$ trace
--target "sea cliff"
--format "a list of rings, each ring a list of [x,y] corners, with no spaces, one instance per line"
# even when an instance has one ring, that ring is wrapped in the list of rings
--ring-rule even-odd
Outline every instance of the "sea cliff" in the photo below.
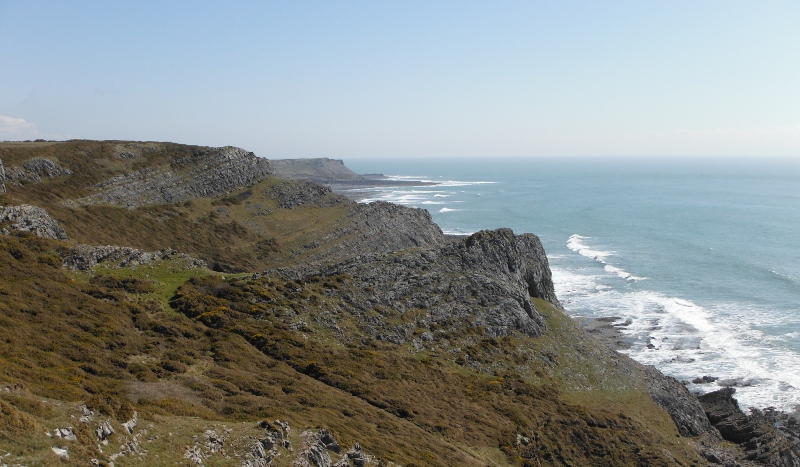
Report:
[[[62,143],[0,143],[0,313],[5,328],[15,330],[0,342],[0,456],[9,464],[74,462],[221,465],[696,465],[797,464],[796,422],[772,413],[745,415],[731,408],[731,393],[701,403],[679,382],[622,355],[572,322],[556,297],[545,251],[536,235],[500,229],[460,238],[445,237],[426,211],[384,203],[358,204],[313,181],[277,177],[282,168],[299,165],[261,159],[243,149],[116,141],[71,141]],[[340,162],[324,159],[301,164],[308,179],[351,176]]]

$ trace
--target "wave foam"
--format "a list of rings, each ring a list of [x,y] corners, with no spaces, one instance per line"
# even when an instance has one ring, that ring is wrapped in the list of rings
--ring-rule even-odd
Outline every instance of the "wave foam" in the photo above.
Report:
[[[608,272],[614,274],[626,280],[631,281],[639,281],[647,279],[646,277],[642,277],[636,276],[622,269],[606,264],[603,268]]]
[[[607,257],[615,255],[613,251],[594,250],[581,242],[590,238],[577,234],[572,234],[567,241],[567,247],[583,256],[587,257],[604,264]]]
[[[553,264],[551,268],[557,295],[571,315],[598,317],[616,316],[629,325],[617,327],[633,345],[623,352],[641,363],[654,365],[668,375],[688,381],[707,375],[737,382],[737,398],[742,407],[775,407],[780,410],[791,411],[800,403],[800,372],[785,370],[789,368],[800,368],[800,355],[781,344],[782,339],[766,340],[764,332],[758,329],[760,313],[753,313],[750,307],[732,303],[719,303],[703,306],[689,300],[650,290],[631,290],[626,288],[610,287],[602,282],[608,278],[601,274],[585,274]],[[707,384],[689,384],[690,391],[707,392],[719,389],[719,383]]]

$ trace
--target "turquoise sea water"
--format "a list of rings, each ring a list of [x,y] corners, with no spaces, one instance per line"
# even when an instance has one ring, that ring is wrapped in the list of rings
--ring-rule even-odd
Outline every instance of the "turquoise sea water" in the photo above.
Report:
[[[345,159],[345,164],[358,173],[381,173],[393,177],[437,182],[435,186],[371,189],[362,193],[370,200],[381,199],[428,209],[445,233],[466,233],[501,227],[538,234],[547,251],[559,299],[571,315],[595,317],[615,316],[633,346],[626,353],[642,363],[653,364],[666,373],[686,382],[705,375],[720,378],[713,384],[689,384],[690,389],[705,393],[723,384],[734,384],[742,407],[773,407],[789,411],[800,405],[800,160],[754,159],[648,159],[623,158],[453,159]]]

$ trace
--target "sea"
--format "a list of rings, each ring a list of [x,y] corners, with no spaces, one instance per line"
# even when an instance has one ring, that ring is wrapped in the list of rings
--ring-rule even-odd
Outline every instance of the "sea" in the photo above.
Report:
[[[391,179],[429,182],[433,185],[359,189],[350,194],[366,202],[382,200],[427,210],[446,234],[465,234],[502,227],[538,235],[545,246],[559,300],[571,316],[591,319],[612,317],[630,347],[620,351],[686,383],[691,392],[703,393],[733,385],[741,408],[773,408],[789,412],[800,409],[800,158],[738,158],[558,157],[514,158],[488,157],[484,158],[379,158],[345,159],[345,164],[357,173],[381,173]]]

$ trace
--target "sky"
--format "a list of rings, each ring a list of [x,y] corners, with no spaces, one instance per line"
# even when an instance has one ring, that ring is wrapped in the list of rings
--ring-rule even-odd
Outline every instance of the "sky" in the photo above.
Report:
[[[175,142],[211,146],[237,145],[269,158],[320,157],[610,156],[787,156],[800,159],[800,3],[795,0],[475,1],[218,1],[92,1],[0,0],[0,140],[53,139],[108,139]]]

